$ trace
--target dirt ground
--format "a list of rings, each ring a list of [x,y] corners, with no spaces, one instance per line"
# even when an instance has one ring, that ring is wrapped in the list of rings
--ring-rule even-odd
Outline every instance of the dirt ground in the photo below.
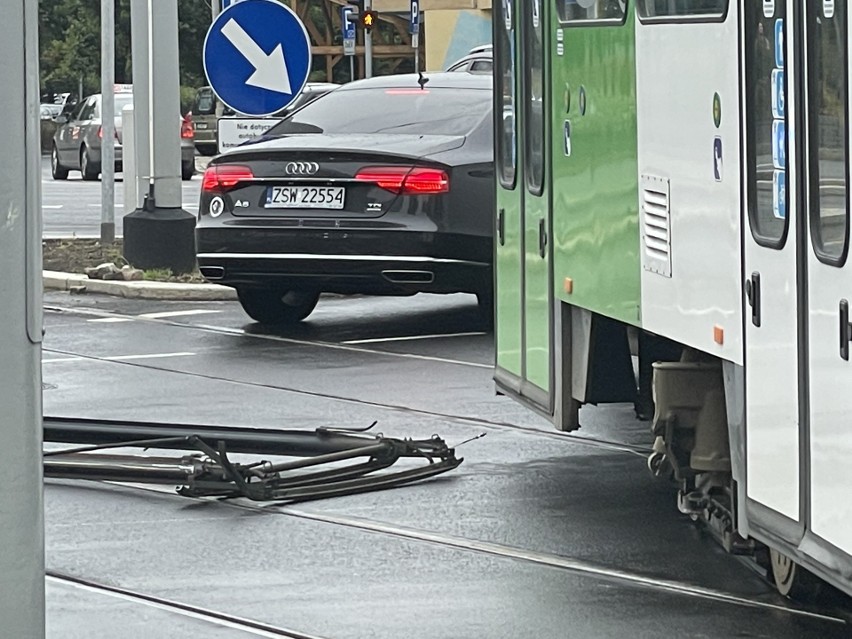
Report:
[[[111,262],[120,267],[129,263],[122,256],[122,239],[117,239],[113,245],[103,245],[96,239],[78,239],[47,239],[42,241],[44,270],[84,274],[86,267],[94,267],[106,262]],[[199,272],[176,276],[167,271],[145,271],[145,279],[160,281],[185,282],[204,282]]]

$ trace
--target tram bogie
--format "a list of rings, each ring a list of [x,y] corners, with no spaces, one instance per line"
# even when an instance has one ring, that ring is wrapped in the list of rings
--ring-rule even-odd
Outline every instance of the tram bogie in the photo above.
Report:
[[[850,59],[847,3],[818,0],[503,0],[494,3],[496,147],[495,335],[497,387],[550,417],[559,429],[579,428],[580,405],[632,401],[638,417],[650,419],[650,471],[678,483],[678,509],[707,523],[731,552],[756,554],[785,595],[806,587],[810,572],[852,595],[852,365],[850,361],[852,274],[850,259]]]

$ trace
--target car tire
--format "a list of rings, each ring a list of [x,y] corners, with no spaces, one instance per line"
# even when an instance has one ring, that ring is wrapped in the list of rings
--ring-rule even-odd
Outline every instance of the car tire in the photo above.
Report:
[[[97,180],[99,173],[98,167],[94,166],[89,158],[88,151],[83,147],[80,154],[80,163],[82,179],[88,181],[92,181]]]
[[[251,288],[237,288],[238,298],[244,310],[251,318],[260,323],[271,325],[284,325],[296,323],[306,318],[315,308],[319,298],[319,293],[307,290],[282,290]]]
[[[181,167],[181,180],[186,181],[191,180],[195,172],[194,161],[190,163],[183,163]]]
[[[54,143],[51,150],[51,175],[54,180],[67,180],[70,171],[59,162],[58,149]]]

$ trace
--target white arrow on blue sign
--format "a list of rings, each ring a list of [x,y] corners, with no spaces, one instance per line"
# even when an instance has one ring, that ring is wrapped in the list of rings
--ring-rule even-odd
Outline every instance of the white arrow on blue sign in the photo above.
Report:
[[[221,101],[236,112],[248,115],[263,116],[276,113],[293,101],[303,89],[311,69],[310,39],[304,25],[290,8],[274,0],[244,0],[232,4],[219,15],[208,30],[203,49],[204,69],[211,87]]]

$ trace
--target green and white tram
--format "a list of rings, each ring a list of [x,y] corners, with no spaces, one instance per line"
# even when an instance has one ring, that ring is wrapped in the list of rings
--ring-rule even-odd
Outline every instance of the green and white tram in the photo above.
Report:
[[[680,510],[706,520],[732,550],[768,552],[776,584],[785,595],[806,584],[811,572],[852,595],[852,363],[850,359],[852,280],[850,246],[849,17],[846,0],[501,0],[494,3],[496,158],[495,304],[496,380],[499,389],[551,417],[558,429],[579,428],[579,407],[588,403],[634,401],[640,415],[654,408],[652,470],[678,480]],[[638,384],[631,356],[638,355]]]

